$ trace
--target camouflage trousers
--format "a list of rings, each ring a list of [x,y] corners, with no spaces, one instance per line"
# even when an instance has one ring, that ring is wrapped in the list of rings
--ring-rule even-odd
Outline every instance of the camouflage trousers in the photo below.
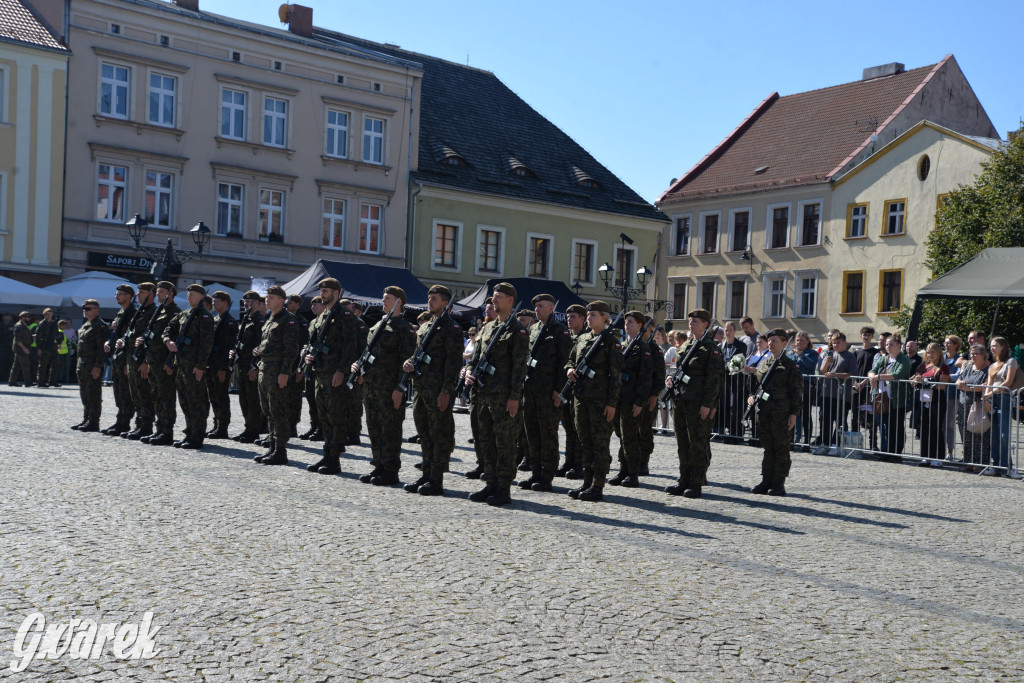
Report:
[[[113,364],[111,378],[112,378],[114,399],[117,410],[116,424],[120,426],[127,426],[131,424],[132,419],[135,415],[136,410],[131,393],[130,378],[127,373],[127,360],[120,358]]]
[[[288,386],[290,393],[290,424],[292,428],[295,428],[301,419],[302,407],[302,397],[305,386],[305,380],[303,375],[294,373],[290,377]]]
[[[647,468],[654,448],[654,429],[658,415],[658,408],[656,404],[654,411],[648,410],[646,405],[641,416],[642,420],[640,432],[641,444],[641,468]]]
[[[585,474],[592,475],[594,484],[599,487],[603,486],[611,465],[610,438],[614,428],[613,422],[606,419],[604,413],[605,406],[603,402],[590,400],[584,401],[574,397],[575,426],[581,445],[577,466],[583,466]]]
[[[315,387],[316,383],[312,373],[304,378],[304,386],[305,396],[309,412],[311,429],[318,429],[320,425],[317,408]]]
[[[139,363],[129,358],[127,364],[129,385],[131,396],[131,400],[135,407],[136,412],[135,427],[142,429],[152,429],[155,418],[153,395],[151,385],[148,379],[143,379],[139,372]]]
[[[570,398],[568,401],[563,402],[560,407],[561,415],[561,421],[566,435],[565,454],[565,461],[564,465],[566,469],[571,469],[576,468],[579,464],[579,460],[578,453],[581,447],[575,424],[574,400]]]
[[[404,396],[399,408],[395,410],[392,395],[392,388],[388,386],[377,388],[363,388],[366,416],[366,424],[370,442],[372,466],[380,472],[397,474],[401,466],[401,458],[402,430],[406,412]]]
[[[520,424],[516,419],[510,416],[507,410],[507,400],[483,397],[478,392],[473,398],[473,404],[478,405],[477,434],[474,443],[478,458],[483,467],[483,479],[490,484],[503,488],[511,486],[516,474],[516,441]]]
[[[95,422],[100,420],[102,404],[102,372],[96,380],[92,376],[92,366],[85,367],[80,361],[77,366],[77,375],[81,400],[83,405],[84,412],[83,416],[86,421]]]
[[[258,372],[255,379],[249,379],[249,367],[238,364],[237,369],[237,385],[239,392],[239,402],[244,424],[244,431],[256,434],[266,431],[265,427],[267,419],[264,413],[260,393]]]
[[[38,354],[38,366],[37,371],[39,384],[54,384],[59,383],[61,368],[61,357],[55,349],[51,351],[43,351]]]
[[[437,409],[437,395],[427,395],[423,392],[416,392],[413,399],[413,415],[415,427],[420,439],[423,469],[423,476],[434,479],[440,477],[449,470],[450,457],[454,447],[455,428],[452,405],[442,412]]]
[[[774,488],[783,486],[791,468],[791,444],[794,432],[787,427],[788,414],[782,413],[771,414],[762,411],[757,414],[758,434],[764,452],[762,462],[762,480]]]
[[[258,379],[258,386],[262,412],[267,418],[270,436],[280,448],[285,446],[290,438],[291,430],[289,401],[291,394],[290,386],[286,385],[282,390],[279,385],[279,375],[289,370],[283,362],[261,361]]]
[[[168,375],[165,367],[162,363],[158,365],[151,365],[149,371],[149,382],[152,393],[155,417],[155,432],[161,434],[172,435],[176,419],[176,387],[174,374]]]
[[[202,380],[196,380],[193,368],[185,366],[179,366],[175,375],[175,383],[179,402],[185,422],[185,439],[195,442],[202,442],[205,437],[207,423],[210,407],[205,373]]]
[[[209,402],[213,415],[214,427],[223,430],[229,426],[231,415],[231,406],[229,388],[229,375],[225,372],[224,382],[220,380],[218,371],[208,370],[204,378]]]
[[[315,378],[316,385],[315,390],[318,416],[322,435],[324,439],[324,455],[337,455],[345,451],[345,446],[348,436],[348,429],[350,398],[350,393],[343,381],[338,387],[332,386],[333,371],[317,371]]]
[[[559,450],[558,427],[561,408],[554,405],[551,388],[543,388],[538,391],[526,391],[521,409],[525,425],[525,431],[529,449],[529,461],[534,477],[549,482],[553,479],[558,468]]]
[[[9,377],[9,383],[14,384],[18,383],[33,384],[33,379],[31,372],[31,359],[30,355],[16,352],[13,360],[14,360]]]
[[[701,420],[699,414],[701,407],[700,402],[687,402],[678,399],[673,406],[673,427],[676,435],[680,472],[678,483],[686,488],[701,487],[707,483],[706,474],[711,462],[710,437],[713,424],[713,419]]]
[[[479,433],[479,418],[481,407],[481,403],[471,397],[469,417],[470,415],[470,420],[471,432],[474,444],[478,443],[480,438]],[[483,461],[480,450],[476,448],[475,453],[477,468],[482,471],[484,467]]]
[[[355,383],[352,390],[347,390],[349,404],[348,409],[348,418],[346,430],[348,440],[358,440],[361,434],[363,415],[363,394],[364,390],[363,385]]]
[[[628,476],[639,476],[643,463],[641,430],[644,423],[650,424],[646,410],[642,408],[639,416],[633,417],[633,403],[620,403],[616,412],[616,417],[614,421],[616,435],[620,438],[620,446],[618,452],[618,458],[621,470]]]

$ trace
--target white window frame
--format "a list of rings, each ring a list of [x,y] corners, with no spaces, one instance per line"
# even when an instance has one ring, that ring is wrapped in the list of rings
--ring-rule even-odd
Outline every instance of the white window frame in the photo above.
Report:
[[[671,256],[692,256],[692,249],[693,227],[692,221],[693,213],[687,213],[673,216],[670,229],[671,233]],[[689,233],[686,240],[686,252],[681,252],[676,251],[678,231],[678,222],[683,219],[687,219],[688,223]]]
[[[9,109],[9,97],[8,90],[10,81],[7,65],[0,64],[0,123],[10,123],[8,107]]]
[[[328,107],[325,116],[325,155],[332,158],[347,159],[349,150],[349,138],[352,116],[351,112],[341,109],[333,107]],[[330,120],[332,114],[341,115],[345,116],[345,125],[332,124]],[[331,137],[332,131],[334,134],[334,145],[333,150],[331,144]],[[342,150],[338,150],[339,140]]]
[[[725,303],[726,311],[726,319],[738,320],[746,316],[749,305],[749,278],[745,275],[730,275],[725,277],[726,287],[726,299]],[[735,282],[741,282],[743,286],[743,310],[739,312],[732,310],[732,287]]]
[[[250,91],[238,88],[232,88],[221,86],[220,91],[220,125],[218,131],[219,138],[246,141],[249,128],[249,106],[252,96]],[[240,106],[234,102],[225,103],[223,95],[227,92],[240,94],[244,97],[244,101]],[[237,110],[241,112],[241,135],[234,130],[234,114]],[[230,134],[224,134],[225,115],[227,112],[228,118]]]
[[[218,179],[216,188],[217,206],[215,217],[215,234],[219,236],[238,235],[244,238],[245,214],[245,204],[247,188],[245,184],[225,179]],[[220,208],[222,204],[227,208],[228,220],[230,224],[230,211],[233,206],[238,206],[238,231],[232,231],[229,224],[222,233],[220,221]],[[230,199],[230,187],[241,188],[239,200]],[[229,189],[227,198],[221,198],[220,193],[221,185],[226,185]]]
[[[570,277],[575,282],[574,277],[577,269],[576,258],[576,245],[580,243],[590,245],[593,249],[593,257],[591,261],[587,280],[579,280],[580,284],[586,286],[596,286],[596,278],[599,243],[595,240],[577,238],[573,238],[571,242],[571,251],[572,257]]]
[[[794,319],[808,319],[817,317],[817,311],[820,292],[819,282],[821,273],[817,270],[802,270],[793,272],[794,282],[793,313]],[[802,280],[813,279],[814,283],[813,291],[814,299],[813,310],[808,313],[802,310],[802,301],[804,292],[809,290],[804,290]]]
[[[320,247],[326,249],[337,250],[346,251],[347,227],[347,214],[349,202],[346,198],[330,196],[323,196],[321,199],[321,232]],[[324,244],[323,239],[323,233],[324,221],[331,221],[331,238],[328,244]],[[341,203],[341,213],[327,212],[325,202]],[[336,228],[340,236],[340,246],[334,246],[333,241]],[[332,209],[337,207],[332,205]]]
[[[178,103],[179,81],[178,77],[158,71],[152,70],[147,73],[147,119],[150,124],[163,127],[175,128],[178,120]],[[170,99],[171,118],[169,122],[162,120],[163,105],[166,98]],[[163,85],[163,79],[169,79],[172,84],[172,89],[168,91]],[[161,79],[161,86],[154,86],[152,81],[154,77]],[[158,100],[158,107],[154,113],[153,98],[155,94]]]
[[[363,119],[362,134],[362,162],[377,165],[385,165],[387,156],[386,147],[387,119],[381,117],[364,115]],[[380,123],[380,131],[368,130],[366,125],[371,121]],[[379,142],[379,158],[375,158],[376,147],[375,142]]]
[[[721,244],[722,228],[721,211],[708,211],[699,213],[699,255],[718,254],[721,252]],[[714,248],[710,251],[705,250],[707,246],[706,231],[706,219],[711,216],[715,216],[717,220],[716,233]]]
[[[862,239],[867,237],[868,231],[869,202],[852,202],[848,204],[847,210],[846,239]],[[858,208],[863,208],[864,212],[863,216],[859,217],[862,221],[860,234],[853,234],[853,230],[855,218],[853,211]]]
[[[95,217],[97,221],[121,223],[127,220],[127,207],[130,169],[128,164],[123,162],[119,163],[108,161],[98,161],[95,167],[95,200],[94,205],[96,212]],[[111,216],[111,208],[114,203],[110,201],[113,193],[118,187],[122,190],[121,201],[121,216]],[[100,185],[108,186],[107,207],[106,215],[101,218],[98,214],[100,199]],[[124,180],[122,184],[113,180],[113,168],[124,168]],[[111,169],[109,179],[101,184],[100,175],[100,166],[107,166]]]
[[[162,229],[170,229],[174,227],[175,205],[175,190],[177,183],[176,174],[159,168],[143,168],[144,196],[144,207],[148,201],[150,193],[154,193],[154,213],[152,217],[146,216],[150,227]],[[168,195],[168,214],[166,218],[166,224],[160,224],[158,213],[158,208],[160,204],[160,195]],[[170,188],[166,189],[159,184],[160,176],[168,176],[170,180]],[[150,185],[148,176],[152,173],[157,175],[157,185]]]
[[[717,298],[717,292],[719,281],[718,276],[704,276],[696,278],[695,307],[703,306],[703,291],[705,283],[709,283],[713,284],[712,307],[706,310],[708,310],[713,320],[716,318]]]
[[[546,275],[539,279],[552,279],[553,273],[553,259],[555,247],[555,239],[553,235],[533,232],[526,233],[526,241],[524,273],[524,277],[528,277],[538,279],[536,275],[531,274],[531,243],[533,239],[545,239],[549,241],[549,247],[546,256],[546,263],[545,265]]]
[[[688,304],[692,286],[690,279],[668,279],[668,285],[669,289],[668,292],[669,300],[673,307],[672,314],[669,318],[675,320],[680,320],[684,319],[689,310]],[[675,305],[675,289],[676,285],[684,285],[683,306],[677,308]]]
[[[890,237],[903,236],[907,234],[907,222],[906,220],[909,198],[898,198],[900,199],[885,200],[883,204],[882,229],[882,237]],[[899,232],[889,232],[889,223],[890,215],[898,216],[900,228]],[[899,204],[902,208],[894,214],[892,214],[892,209]]]
[[[792,202],[780,202],[782,203],[769,204],[766,208],[765,237],[765,249],[784,249],[789,247],[790,243],[790,233],[792,232],[793,220]],[[786,208],[788,212],[787,216],[786,237],[784,244],[780,247],[773,247],[771,238],[774,224],[773,219],[774,210],[779,208]]]
[[[284,188],[267,185],[259,185],[257,199],[258,204],[257,213],[257,239],[269,242],[272,233],[270,229],[275,213],[279,219],[279,229],[277,233],[283,243],[286,233],[286,214],[288,202],[287,192]],[[261,225],[264,221],[264,214],[266,214],[266,235],[260,235]],[[275,206],[272,199],[275,194],[280,194],[280,204]],[[263,193],[268,193],[268,201],[264,201]]]
[[[504,273],[504,265],[506,241],[506,230],[504,227],[481,224],[477,225],[475,256],[475,274],[479,276],[492,277],[501,277]],[[485,231],[498,233],[500,235],[499,240],[497,260],[497,269],[494,271],[483,269],[481,249],[483,245],[483,234]]]
[[[360,242],[363,238],[364,224],[367,229],[367,237],[366,241],[369,245],[369,228],[376,227],[377,239],[377,250],[359,248],[357,243],[357,249],[360,253],[375,254],[379,254],[383,253],[384,245],[384,205],[372,202],[361,202],[359,206],[359,236]],[[379,216],[375,219],[371,217],[363,218],[363,207],[377,208]]]
[[[823,241],[824,219],[824,201],[820,198],[815,199],[803,200],[797,202],[797,209],[798,223],[796,227],[797,246],[802,247],[821,246]],[[817,204],[819,208],[818,215],[817,241],[810,243],[803,243],[804,217],[803,215],[805,206]]]
[[[132,116],[132,83],[133,71],[131,66],[113,61],[103,60],[100,63],[98,89],[98,109],[101,115],[111,118],[130,120]],[[113,67],[115,75],[117,69],[123,69],[127,71],[127,79],[123,82],[114,78],[108,78],[103,75],[104,66]],[[116,111],[115,103],[117,98],[113,93],[120,87],[124,87],[125,113],[121,114]],[[104,101],[103,96],[104,85],[110,85],[112,93],[110,111],[104,111],[103,106]]]
[[[7,172],[0,170],[0,235],[4,235],[8,234],[7,225]]]
[[[749,207],[729,209],[729,221],[727,243],[727,252],[742,252],[749,248],[751,243],[751,236],[753,229],[752,223],[753,209]],[[740,213],[747,213],[748,218],[746,239],[744,245],[736,245],[735,240],[735,216]]]
[[[622,284],[619,280],[620,275],[619,270],[619,252],[626,251],[632,252],[631,266],[625,286],[634,288],[639,254],[637,245],[624,245],[620,243],[616,243],[613,248],[613,258],[612,265],[616,268],[615,275],[612,282],[613,286],[621,286]]]
[[[789,274],[784,272],[772,272],[764,274],[764,286],[762,312],[762,319],[767,320],[777,320],[786,319],[789,300],[787,294]],[[780,298],[782,310],[779,315],[773,315],[771,310],[772,300],[772,282],[782,282],[782,290],[780,294]]]
[[[461,272],[462,256],[462,244],[464,232],[464,224],[460,221],[435,218],[432,223],[431,251],[430,262],[430,269],[435,271],[454,272]],[[451,227],[455,228],[456,233],[454,237],[453,256],[453,265],[437,264],[437,246],[438,230],[440,226]]]
[[[264,94],[262,112],[263,130],[262,141],[264,145],[272,147],[287,148],[289,137],[289,118],[290,100],[275,94]],[[270,101],[283,104],[283,111],[278,111],[276,105],[273,111],[268,111],[267,106]],[[278,124],[280,124],[280,140],[276,135],[278,131]]]

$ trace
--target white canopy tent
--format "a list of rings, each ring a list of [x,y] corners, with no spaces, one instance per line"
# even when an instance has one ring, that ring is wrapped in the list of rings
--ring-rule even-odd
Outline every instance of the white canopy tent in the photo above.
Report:
[[[60,296],[62,301],[58,304],[63,308],[71,308],[80,307],[83,301],[93,298],[99,302],[101,309],[119,309],[114,295],[117,285],[127,282],[124,278],[101,271],[87,271],[45,288],[43,291]],[[189,308],[187,298],[182,292],[175,296],[174,300],[182,309]]]
[[[6,277],[0,276],[0,307],[6,310],[11,310],[29,307],[59,307],[63,301],[61,296],[19,281]]]

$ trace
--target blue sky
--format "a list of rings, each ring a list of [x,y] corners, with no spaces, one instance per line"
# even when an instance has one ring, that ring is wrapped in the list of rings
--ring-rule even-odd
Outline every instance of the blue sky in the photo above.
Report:
[[[1002,137],[1019,127],[1024,113],[1024,82],[1018,32],[1024,23],[1024,0],[982,1],[968,4],[947,1],[886,3],[641,1],[633,6],[607,0],[503,3],[457,0],[389,0],[326,2],[306,1],[314,10],[315,25],[490,70],[542,114],[555,123],[647,200],[654,201],[674,177],[680,176],[723,139],[761,101],[773,91],[786,95],[860,79],[864,67],[900,61],[910,68],[933,64],[952,52]],[[203,10],[277,27],[279,0],[199,0]]]

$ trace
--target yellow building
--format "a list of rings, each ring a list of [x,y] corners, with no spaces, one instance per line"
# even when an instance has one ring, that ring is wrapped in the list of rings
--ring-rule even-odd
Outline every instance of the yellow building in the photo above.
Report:
[[[60,280],[61,220],[64,146],[66,77],[69,52],[41,17],[20,0],[0,0],[0,154],[0,274],[38,286],[51,284]]]

